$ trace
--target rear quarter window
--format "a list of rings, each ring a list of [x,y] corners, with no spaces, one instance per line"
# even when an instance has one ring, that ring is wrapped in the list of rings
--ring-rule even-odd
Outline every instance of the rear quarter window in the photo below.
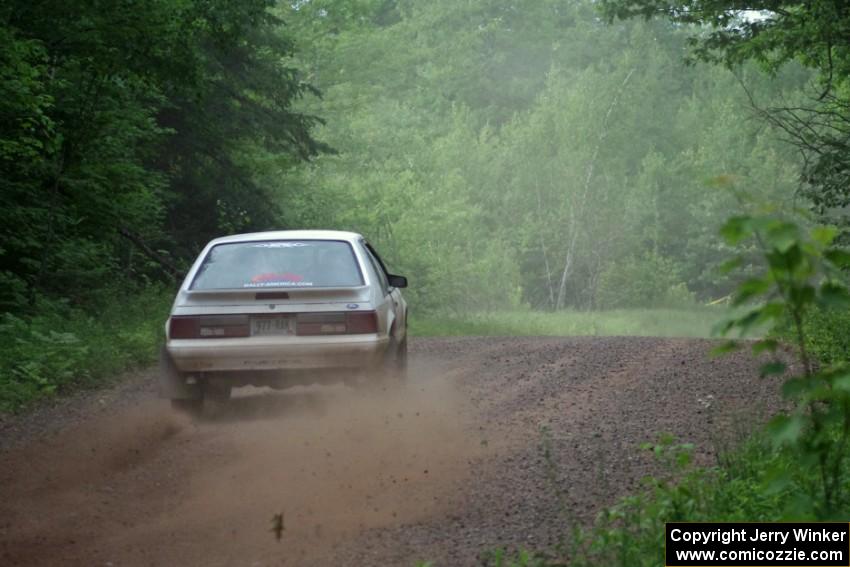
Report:
[[[342,241],[296,240],[275,240],[268,241],[219,244],[210,249],[192,281],[190,289],[206,290],[213,289],[276,288],[343,287],[354,287],[363,285],[363,278],[351,244]]]
[[[383,268],[368,247],[364,247],[366,255],[378,280],[378,284],[385,296],[388,292],[389,286],[387,278]]]

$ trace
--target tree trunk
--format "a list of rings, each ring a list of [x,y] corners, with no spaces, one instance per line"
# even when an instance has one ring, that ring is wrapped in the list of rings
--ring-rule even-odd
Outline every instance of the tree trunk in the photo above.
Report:
[[[547,250],[542,231],[538,231],[546,275],[549,301],[548,306],[548,310],[553,310],[555,306],[554,288]],[[537,186],[538,221],[542,227],[543,222],[542,209],[542,204],[538,181]]]
[[[621,95],[635,70],[633,67],[627,74],[611,102],[604,116],[596,145],[593,151],[588,165],[582,192],[581,199],[570,208],[570,222],[568,236],[568,243],[564,261],[564,268],[561,276],[556,307],[556,311],[563,308],[567,282],[571,272],[575,250],[579,234],[579,219],[583,219],[593,176],[596,160],[608,131],[610,117],[619,100]],[[576,209],[580,209],[577,215]]]

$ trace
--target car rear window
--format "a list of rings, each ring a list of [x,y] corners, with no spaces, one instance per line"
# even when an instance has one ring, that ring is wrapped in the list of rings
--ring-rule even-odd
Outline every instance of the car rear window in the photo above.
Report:
[[[266,241],[223,244],[214,246],[204,259],[191,285],[191,289],[224,289],[280,287],[294,288],[299,287],[350,287],[363,285],[363,279],[351,245],[342,241],[294,240]]]

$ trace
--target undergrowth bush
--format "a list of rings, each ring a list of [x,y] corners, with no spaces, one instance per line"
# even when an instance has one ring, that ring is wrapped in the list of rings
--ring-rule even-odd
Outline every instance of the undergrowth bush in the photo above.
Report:
[[[602,309],[611,309],[641,307],[686,307],[695,305],[695,297],[682,281],[679,268],[673,260],[654,253],[650,253],[640,256],[631,256],[618,263],[613,264],[602,273],[596,297],[596,305]]]
[[[102,383],[111,376],[130,367],[148,363],[154,360],[168,308],[173,295],[171,291],[158,287],[147,287],[137,290],[125,288],[101,291],[86,309],[63,302],[41,300],[34,310],[38,315],[25,318],[6,313],[0,316],[0,412],[16,411],[40,399],[82,387],[91,387]]]
[[[813,306],[802,324],[808,351],[822,364],[829,365],[844,361],[850,360],[850,309],[845,310],[825,309]],[[793,341],[794,330],[792,321],[787,321],[784,325],[774,333],[776,337],[785,341]]]

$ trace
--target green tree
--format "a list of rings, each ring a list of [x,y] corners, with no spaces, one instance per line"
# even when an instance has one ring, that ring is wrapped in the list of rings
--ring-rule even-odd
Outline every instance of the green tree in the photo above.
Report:
[[[502,308],[522,303],[539,308],[593,308],[607,303],[598,297],[602,280],[614,281],[614,268],[642,258],[660,258],[674,267],[676,296],[715,299],[731,292],[732,284],[714,271],[726,252],[715,231],[736,205],[730,194],[706,188],[705,181],[721,172],[765,187],[765,196],[791,195],[797,180],[798,156],[774,139],[776,131],[750,119],[747,96],[732,73],[703,64],[686,68],[681,59],[688,32],[660,22],[629,21],[613,28],[600,22],[593,2],[511,2],[504,0],[459,3],[443,0],[434,2],[312,2],[278,8],[298,43],[298,63],[324,93],[323,99],[305,99],[302,109],[328,119],[318,131],[340,154],[320,157],[312,166],[288,172],[280,168],[278,201],[287,203],[286,222],[299,226],[340,226],[367,233],[417,284],[410,292],[418,309],[440,306]],[[772,85],[747,67],[740,73],[754,94],[769,101],[796,97],[809,75],[798,68],[784,69]],[[466,299],[445,281],[486,282],[487,292]],[[658,282],[635,282],[633,298],[618,298],[614,303],[633,304]]]
[[[147,0],[139,2],[82,0],[63,3],[6,2],[0,10],[0,113],[0,178],[1,190],[0,304],[6,310],[32,309],[38,297],[60,298],[84,305],[99,290],[124,279],[141,281],[167,273],[178,275],[177,263],[190,259],[205,240],[222,232],[278,225],[268,187],[259,183],[270,159],[289,166],[314,156],[324,147],[309,134],[317,119],[292,110],[292,104],[311,89],[289,64],[292,44],[280,30],[281,22],[271,14],[272,0],[249,0],[244,2]]]
[[[802,104],[759,105],[765,118],[779,128],[807,157],[802,180],[808,184],[808,194],[822,213],[846,206],[850,201],[850,144],[846,125],[850,120],[850,28],[850,5],[843,0],[758,0],[744,4],[733,0],[600,0],[600,8],[609,21],[636,16],[647,18],[661,17],[686,26],[692,33],[689,40],[694,58],[735,67],[752,60],[774,75],[786,63],[795,61],[818,72],[818,84],[811,99]]]

